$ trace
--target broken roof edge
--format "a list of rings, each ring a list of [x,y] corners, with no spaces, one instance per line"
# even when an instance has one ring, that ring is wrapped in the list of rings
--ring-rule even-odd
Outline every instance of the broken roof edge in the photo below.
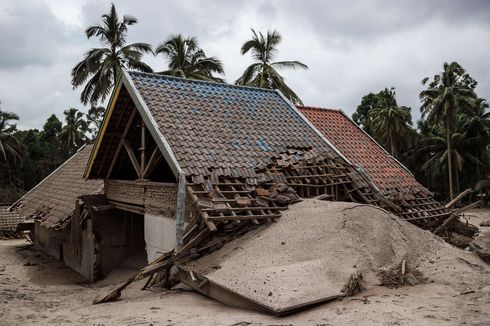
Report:
[[[322,132],[314,126],[312,122],[304,115],[303,115],[297,107],[291,101],[291,100],[286,97],[280,90],[276,89],[274,91],[278,93],[281,97],[295,112],[306,123],[330,148],[346,162],[352,165],[353,165],[351,161],[332,143],[328,140]]]
[[[101,128],[98,134],[84,172],[83,178],[88,179],[90,175],[94,161],[98,153],[100,145],[113,112],[120,90],[124,85],[134,104],[144,121],[151,135],[155,141],[163,156],[169,165],[176,179],[183,172],[168,142],[158,128],[156,123],[139,91],[134,84],[127,70],[122,69],[122,73],[117,82],[108,105],[108,109],[104,116]]]
[[[77,151],[77,152],[70,157],[59,166],[52,172],[44,178],[37,184],[27,192],[20,198],[7,208],[8,211],[12,211],[13,208],[22,200],[33,191],[39,187],[41,185],[49,178],[53,175],[63,167],[77,155],[85,148],[87,144],[83,144]]]

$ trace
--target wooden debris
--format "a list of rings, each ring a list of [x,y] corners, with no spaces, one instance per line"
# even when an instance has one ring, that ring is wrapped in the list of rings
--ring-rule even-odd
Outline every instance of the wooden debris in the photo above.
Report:
[[[468,188],[455,197],[455,198],[445,205],[446,208],[450,208],[453,206],[458,202],[472,191],[472,189],[470,188]]]
[[[261,188],[257,188],[256,191],[257,196],[266,196],[266,197],[270,195],[269,190]]]
[[[459,214],[469,209],[474,208],[480,206],[483,202],[483,200],[479,200],[462,208],[460,208],[454,211],[452,215],[443,222],[442,225],[437,228],[434,232],[435,234],[439,234],[439,233],[447,228],[450,224],[452,222],[457,218]]]

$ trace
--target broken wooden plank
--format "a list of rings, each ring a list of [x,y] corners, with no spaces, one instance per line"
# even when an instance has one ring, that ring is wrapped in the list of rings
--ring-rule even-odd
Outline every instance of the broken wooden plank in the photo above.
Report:
[[[449,208],[453,206],[458,202],[472,191],[472,189],[470,188],[468,188],[455,197],[455,198],[445,205],[445,208]]]

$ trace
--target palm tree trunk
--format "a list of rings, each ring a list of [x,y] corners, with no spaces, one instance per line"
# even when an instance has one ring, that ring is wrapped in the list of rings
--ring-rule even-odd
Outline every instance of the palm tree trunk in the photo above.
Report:
[[[449,198],[451,201],[454,197],[453,173],[452,156],[452,122],[453,122],[452,118],[452,109],[446,110],[447,114],[447,119],[446,128],[447,136],[448,164],[448,171],[449,191]]]
[[[477,180],[480,180],[481,178],[481,173],[480,166],[478,163],[481,161],[479,161],[480,143],[480,133],[478,129],[477,132],[477,144],[476,148],[477,148],[476,154],[476,158],[478,162],[477,162],[476,168],[477,176]]]
[[[391,155],[394,157],[396,157],[396,149],[395,142],[394,138],[395,136],[393,131],[391,131],[390,134],[390,141]]]

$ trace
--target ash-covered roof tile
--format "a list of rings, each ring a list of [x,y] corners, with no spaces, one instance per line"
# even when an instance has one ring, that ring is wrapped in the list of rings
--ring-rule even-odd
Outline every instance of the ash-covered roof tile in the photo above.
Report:
[[[24,221],[24,219],[18,212],[14,211],[10,211],[8,210],[9,206],[0,206],[0,231],[16,231],[17,227],[18,224]]]
[[[258,162],[262,161],[269,162],[274,157],[290,148],[299,149],[311,148],[321,155],[329,153],[333,156],[338,156],[307,123],[287,101],[277,91],[215,83],[196,81],[146,73],[130,72],[129,75],[157,124],[160,131],[169,143],[180,165],[187,175],[199,173],[209,174],[213,169],[228,168],[238,171],[247,171],[252,175]]]
[[[84,180],[83,175],[84,169],[92,149],[92,145],[87,145],[64,163],[54,172],[42,181],[23,197],[14,205],[13,209],[24,218],[36,218],[40,219],[42,224],[49,228],[64,222],[71,216],[75,207],[75,201],[80,195],[97,193],[103,190],[103,180],[94,179]]]

